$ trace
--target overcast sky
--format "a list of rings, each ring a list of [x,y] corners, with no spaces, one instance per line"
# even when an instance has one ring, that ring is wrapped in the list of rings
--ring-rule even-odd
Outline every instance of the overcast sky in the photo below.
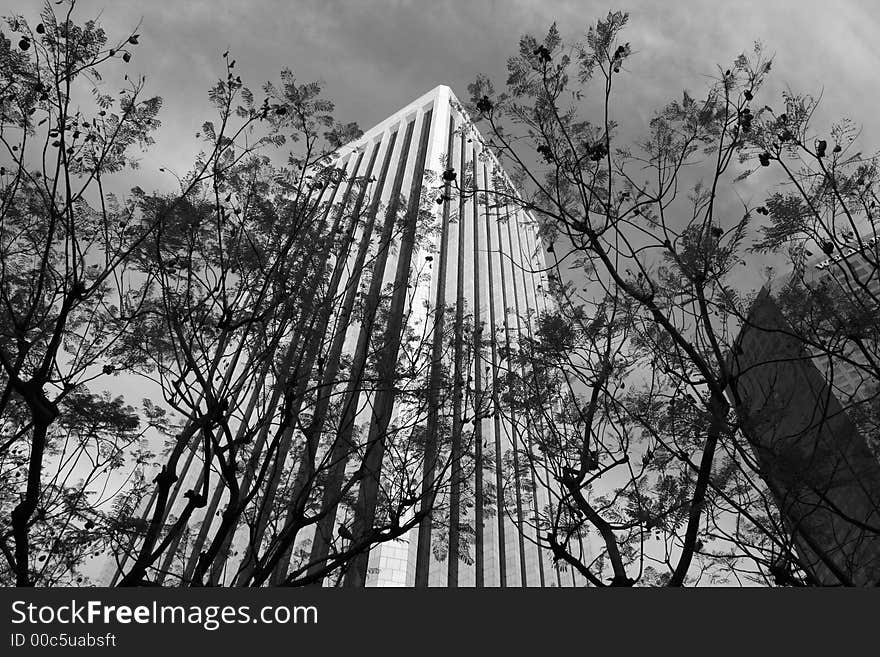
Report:
[[[625,35],[637,53],[630,62],[625,99],[636,117],[648,117],[657,106],[678,96],[684,87],[699,94],[709,76],[759,39],[776,55],[773,79],[779,90],[787,84],[797,91],[824,92],[823,115],[833,119],[845,114],[864,126],[866,143],[875,146],[880,129],[876,75],[880,68],[880,50],[871,45],[879,32],[880,5],[872,0],[765,0],[656,2],[651,0],[634,0],[618,5],[590,0],[415,0],[408,2],[400,0],[175,0],[78,0],[79,19],[100,15],[109,34],[120,34],[142,20],[140,45],[129,69],[149,76],[149,90],[164,97],[163,128],[154,157],[183,163],[196,145],[190,138],[208,114],[205,91],[222,71],[221,53],[228,47],[243,78],[254,88],[288,66],[303,80],[324,79],[327,95],[337,103],[338,119],[358,122],[365,130],[437,84],[446,83],[465,98],[467,85],[480,71],[503,82],[507,57],[514,53],[521,33],[542,33],[556,20],[565,38],[579,38],[590,24],[613,8],[631,12],[631,24]],[[0,0],[3,15],[16,11],[32,19],[42,3],[38,0]],[[628,129],[641,132],[636,120]]]
[[[157,145],[144,155],[137,183],[145,189],[167,188],[171,181],[158,167],[186,170],[200,146],[193,136],[203,121],[211,118],[205,92],[223,72],[221,54],[228,49],[237,62],[236,70],[253,90],[289,66],[301,81],[324,80],[327,96],[336,102],[338,120],[358,122],[365,130],[438,84],[447,83],[464,100],[468,84],[480,72],[503,84],[507,58],[515,52],[522,33],[544,34],[554,20],[567,40],[578,40],[595,20],[614,8],[629,11],[632,19],[624,35],[635,51],[616,93],[616,117],[621,120],[623,137],[642,137],[653,112],[686,89],[699,97],[708,86],[708,79],[759,39],[775,57],[772,77],[758,101],[778,107],[783,89],[824,95],[816,126],[847,116],[863,127],[862,150],[874,151],[880,143],[879,49],[871,45],[880,31],[880,4],[874,0],[760,0],[666,2],[634,0],[618,5],[590,0],[396,0],[177,0],[79,0],[77,14],[80,20],[97,16],[112,36],[123,36],[140,21],[141,40],[131,63],[118,69],[148,76],[148,91],[165,99]],[[20,13],[33,21],[42,3],[38,0],[0,0],[1,14]]]

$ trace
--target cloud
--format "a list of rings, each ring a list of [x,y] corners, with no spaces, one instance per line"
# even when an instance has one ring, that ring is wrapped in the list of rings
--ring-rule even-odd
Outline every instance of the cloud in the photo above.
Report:
[[[229,0],[142,3],[131,0],[81,0],[79,12],[84,17],[103,10],[102,20],[111,31],[121,32],[142,18],[143,47],[132,66],[150,74],[154,91],[166,97],[166,129],[175,133],[173,142],[194,131],[206,109],[205,92],[221,69],[219,54],[228,48],[238,60],[243,77],[255,84],[275,77],[282,67],[290,67],[302,79],[323,79],[342,119],[369,127],[436,84],[446,83],[463,96],[468,83],[480,72],[503,81],[507,57],[516,52],[519,36],[525,32],[543,32],[555,19],[566,38],[576,38],[611,6],[579,0],[528,3],[524,0],[443,1],[372,0],[359,2],[337,0],[263,1],[246,3]],[[753,0],[725,3],[695,1],[664,3],[641,0],[626,3],[633,19],[626,35],[639,55],[632,62],[632,96],[641,117],[687,88],[698,91],[709,74],[760,38],[777,55],[775,80],[777,93],[787,84],[796,89],[817,92],[824,86],[829,115],[846,113],[865,123],[866,137],[880,135],[880,119],[873,118],[878,93],[872,78],[880,62],[871,43],[879,22],[868,1],[831,3],[808,0],[767,3]]]

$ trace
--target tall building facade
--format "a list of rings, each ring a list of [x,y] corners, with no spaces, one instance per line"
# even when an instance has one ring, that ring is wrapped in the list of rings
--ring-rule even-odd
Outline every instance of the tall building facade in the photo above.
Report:
[[[429,247],[412,253],[410,281],[414,288],[409,325],[419,331],[425,322],[433,340],[429,377],[434,377],[431,388],[438,387],[441,370],[452,388],[429,408],[424,427],[428,437],[443,430],[463,437],[450,447],[452,468],[457,461],[454,451],[469,451],[473,469],[453,476],[467,480],[437,506],[449,509],[442,524],[424,522],[399,540],[383,543],[370,552],[366,586],[582,586],[582,577],[553,564],[549,551],[541,547],[534,520],[552,503],[545,477],[516,461],[529,449],[531,427],[508,409],[501,411],[497,392],[520,337],[531,334],[537,315],[548,308],[544,255],[533,217],[506,200],[516,190],[448,86],[438,86],[368,131],[348,149],[378,149],[380,159],[391,151],[390,169],[396,169],[405,186],[423,176],[425,201],[434,208],[428,229]],[[468,553],[450,561],[449,546],[457,542]],[[394,143],[392,135],[405,135],[411,130],[420,138]],[[393,270],[388,263],[384,277],[391,281]],[[509,476],[511,463],[521,475]],[[406,412],[405,403],[397,405],[397,413]]]
[[[769,282],[757,297],[731,354],[732,371],[737,377],[733,387],[748,414],[743,430],[753,446],[761,474],[781,512],[800,559],[819,583],[869,585],[880,583],[880,465],[869,441],[876,439],[870,423],[864,423],[865,409],[876,403],[878,381],[869,362],[871,352],[876,353],[876,336],[870,331],[859,337],[859,317],[876,317],[880,270],[876,267],[876,240],[866,240],[864,247],[808,264],[805,269]],[[854,349],[855,336],[867,349]]]
[[[430,512],[405,534],[377,544],[331,576],[315,576],[325,586],[389,586],[566,587],[587,585],[581,575],[554,561],[541,536],[541,524],[553,511],[552,478],[531,449],[538,425],[502,397],[506,384],[521,366],[515,356],[521,339],[531,336],[540,314],[549,308],[544,256],[535,220],[521,207],[515,188],[448,86],[437,86],[334,153],[335,181],[315,186],[324,207],[317,232],[332,239],[315,240],[316,272],[315,311],[301,311],[303,325],[274,365],[274,371],[255,381],[242,426],[257,405],[267,418],[277,417],[284,400],[264,393],[264,381],[294,380],[293,413],[300,416],[273,444],[268,427],[253,439],[252,456],[274,448],[271,474],[259,473],[253,456],[239,488],[256,487],[257,508],[231,532],[207,580],[215,584],[243,584],[253,569],[253,545],[262,550],[303,509],[320,510],[319,520],[304,527],[275,570],[275,584],[289,570],[324,561],[375,529],[378,516],[390,514],[388,500],[421,494],[419,503],[405,510],[397,522],[415,521],[417,511]],[[193,515],[191,545],[171,546],[158,578],[171,571],[186,582],[220,522],[227,493],[217,480],[202,516]],[[325,468],[301,510],[284,510],[315,474],[302,467],[308,444]],[[199,448],[191,447],[170,505],[180,507],[184,479],[195,481],[195,472],[186,473]],[[298,303],[310,306],[311,290]]]

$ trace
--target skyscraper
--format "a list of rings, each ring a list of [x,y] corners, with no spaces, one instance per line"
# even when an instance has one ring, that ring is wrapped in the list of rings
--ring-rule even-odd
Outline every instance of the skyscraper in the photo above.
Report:
[[[807,265],[806,269],[769,282],[757,297],[735,345],[731,361],[736,380],[733,387],[747,414],[743,431],[755,450],[760,472],[778,506],[794,541],[800,560],[820,584],[875,583],[880,572],[880,467],[868,441],[872,437],[857,417],[866,404],[876,403],[877,379],[871,371],[870,357],[877,345],[874,335],[860,333],[858,316],[876,317],[877,268],[868,264],[866,249],[875,249],[875,240],[868,240],[863,248]]]
[[[549,586],[583,584],[570,573],[559,574],[546,550],[539,548],[533,520],[551,500],[530,469],[517,462],[529,444],[528,430],[511,412],[500,412],[499,381],[520,336],[530,334],[536,315],[547,308],[544,257],[533,218],[503,200],[514,188],[449,88],[440,85],[368,131],[348,148],[392,151],[394,134],[405,134],[403,147],[393,149],[390,166],[408,184],[424,176],[428,190],[427,204],[434,206],[432,242],[424,251],[397,254],[398,262],[411,258],[409,277],[416,288],[412,306],[427,309],[410,315],[410,327],[428,321],[432,344],[429,388],[436,395],[445,371],[452,387],[444,402],[435,397],[429,408],[424,428],[428,444],[437,442],[440,431],[450,432],[450,467],[457,468],[466,461],[478,464],[468,472],[453,472],[449,496],[439,505],[448,507],[448,520],[440,525],[427,519],[400,541],[384,543],[370,553],[367,586]],[[458,544],[468,556],[450,559],[451,546]],[[487,502],[489,489],[502,508]],[[386,264],[385,278],[391,280],[395,272]],[[420,137],[408,147],[410,130]],[[507,465],[513,465],[514,476],[510,482]]]
[[[503,398],[506,382],[520,368],[515,357],[520,339],[531,335],[539,314],[548,309],[544,257],[535,221],[522,207],[512,183],[449,88],[439,85],[334,153],[334,166],[342,175],[314,187],[324,209],[314,215],[316,241],[302,244],[309,274],[297,278],[299,318],[281,358],[251,386],[252,404],[263,408],[264,428],[256,432],[241,490],[254,493],[257,507],[228,534],[207,581],[219,584],[246,583],[258,560],[276,559],[272,581],[277,583],[293,567],[329,586],[582,586],[583,578],[553,560],[541,543],[539,519],[554,508],[547,473],[532,456],[532,432],[540,429]],[[187,581],[218,524],[227,493],[221,480],[216,482],[191,545],[173,546],[162,566]],[[377,530],[376,526],[396,527],[418,519],[416,527],[359,554],[331,577],[320,572],[320,565]],[[305,523],[283,555],[273,543],[308,512],[316,521]],[[270,377],[289,391],[265,401],[262,377]],[[270,469],[257,472],[259,453],[269,453]],[[180,508],[183,487],[178,483],[173,493]],[[193,444],[184,471],[198,451]],[[295,421],[281,422],[282,410]]]

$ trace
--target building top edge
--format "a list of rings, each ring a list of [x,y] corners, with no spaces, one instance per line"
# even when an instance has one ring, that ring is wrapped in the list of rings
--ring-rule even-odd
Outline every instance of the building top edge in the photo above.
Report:
[[[367,147],[408,116],[421,110],[431,104],[435,111],[451,109],[460,115],[468,131],[480,145],[480,151],[488,157],[507,182],[517,198],[522,200],[521,191],[512,179],[481,133],[475,122],[450,86],[440,83],[392,113],[385,119],[364,131],[362,136],[340,147],[334,154],[335,159],[342,160],[359,149]],[[537,223],[532,213],[527,209],[523,208],[524,213],[530,222]]]

